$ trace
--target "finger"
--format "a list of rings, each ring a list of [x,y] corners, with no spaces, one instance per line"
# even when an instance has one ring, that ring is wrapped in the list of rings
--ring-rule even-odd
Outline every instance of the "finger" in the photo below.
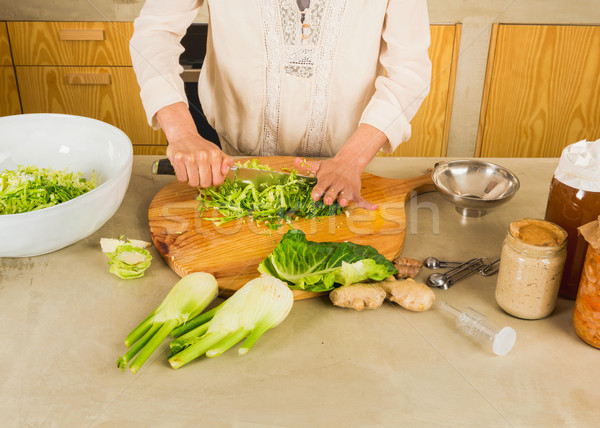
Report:
[[[222,184],[224,180],[224,176],[222,173],[222,157],[218,153],[213,155],[210,165],[211,166],[212,182],[212,186],[218,186]]]
[[[296,157],[294,162],[296,167],[300,170],[298,171],[305,174],[307,173],[316,175],[319,169],[321,161],[309,161],[305,159],[300,158]]]
[[[198,161],[196,166],[199,176],[199,185],[203,188],[207,188],[212,186],[212,170],[210,160],[208,159],[208,155],[205,151],[198,154]]]
[[[188,181],[187,171],[183,162],[181,154],[175,154],[170,150],[171,146],[168,146],[166,152],[167,156],[173,167],[177,180],[184,183]]]
[[[326,179],[322,179],[316,182],[318,183],[313,187],[312,193],[311,191],[311,196],[314,201],[318,201],[331,186],[330,185],[330,180]]]
[[[347,207],[349,202],[347,197],[344,191],[341,191],[338,195],[338,201],[339,205],[343,207]]]
[[[355,197],[353,201],[358,207],[366,209],[370,211],[374,211],[374,210],[378,209],[378,205],[370,203],[361,196],[359,195]]]
[[[176,177],[180,182],[184,183],[188,182],[189,178],[188,177],[187,170],[183,161],[179,160],[174,160],[171,162],[175,172]]]
[[[221,171],[224,177],[228,173],[235,163],[234,159],[226,155],[223,155],[221,167]]]
[[[337,198],[340,191],[333,186],[331,186],[325,193],[323,200],[326,205],[332,205],[333,203],[336,199]]]
[[[195,187],[199,185],[199,178],[198,171],[195,159],[192,155],[188,155],[183,157],[182,162],[185,166],[187,177],[187,182],[190,186]]]

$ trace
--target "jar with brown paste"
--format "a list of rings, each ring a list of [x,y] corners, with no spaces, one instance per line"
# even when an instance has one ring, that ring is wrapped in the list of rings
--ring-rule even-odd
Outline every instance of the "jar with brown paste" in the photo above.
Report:
[[[538,219],[524,218],[515,221],[510,224],[508,232],[503,244],[495,294],[498,305],[506,312],[516,317],[527,319],[539,319],[547,316],[553,311],[555,307],[566,255],[566,245],[567,233],[559,226],[553,223]]]
[[[555,223],[564,228],[568,235],[567,242],[567,257],[559,291],[560,296],[569,299],[575,299],[579,284],[586,253],[587,243],[577,232],[577,228],[597,218],[600,213],[600,140],[596,141],[583,141],[567,146],[563,151],[551,183],[545,216],[545,220]]]

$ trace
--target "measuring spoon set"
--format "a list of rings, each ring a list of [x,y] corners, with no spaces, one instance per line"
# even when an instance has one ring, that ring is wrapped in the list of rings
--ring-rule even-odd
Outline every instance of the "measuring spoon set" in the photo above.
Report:
[[[475,273],[478,273],[483,276],[490,276],[495,274],[498,270],[499,259],[492,262],[488,263],[486,258],[474,258],[466,262],[455,262],[441,261],[434,257],[428,257],[423,261],[423,266],[429,269],[440,269],[451,268],[444,273],[432,273],[427,279],[426,284],[431,287],[434,287],[446,290],[458,281],[467,277]]]

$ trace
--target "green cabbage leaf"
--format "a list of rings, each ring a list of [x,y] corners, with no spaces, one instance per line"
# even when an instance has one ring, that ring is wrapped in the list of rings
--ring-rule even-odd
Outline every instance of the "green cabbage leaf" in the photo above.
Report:
[[[328,291],[338,286],[347,285],[367,280],[380,281],[396,273],[395,266],[373,247],[346,242],[315,242],[307,240],[303,231],[296,229],[290,229],[283,237],[275,249],[258,267],[259,272],[269,274],[286,282],[291,288],[317,292]]]

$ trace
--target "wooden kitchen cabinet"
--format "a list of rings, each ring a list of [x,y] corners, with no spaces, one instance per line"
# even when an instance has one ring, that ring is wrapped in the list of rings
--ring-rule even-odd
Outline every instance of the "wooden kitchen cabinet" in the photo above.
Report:
[[[493,28],[479,128],[476,155],[486,157],[558,157],[565,146],[583,139],[595,140],[600,138],[600,26],[526,25],[512,25],[496,24]]]
[[[426,156],[433,157],[446,155],[451,114],[457,59],[460,44],[461,24],[454,25],[431,25],[431,40],[429,55],[432,62],[432,77],[430,91],[417,113],[411,122],[412,134],[410,139],[402,144],[390,155],[379,152],[378,156]]]
[[[18,114],[22,113],[21,108],[18,89],[13,66],[7,30],[5,22],[0,22],[0,110],[0,116],[4,116]]]
[[[114,125],[127,134],[132,140],[136,154],[157,154],[147,145],[156,145],[165,144],[162,135],[151,129],[147,123],[139,95],[134,73],[130,67],[56,67],[16,66],[24,113],[48,112],[80,115],[95,118]]]
[[[8,26],[20,95],[24,113],[62,113],[90,117],[112,124],[126,133],[132,142],[135,154],[164,154],[166,149],[166,139],[163,132],[153,130],[149,127],[139,95],[139,88],[131,63],[128,44],[133,30],[133,23],[63,22],[9,22]]]
[[[7,30],[5,22],[0,22],[0,66],[13,66]]]
[[[133,25],[128,22],[9,22],[8,24],[15,65],[58,66],[64,65],[99,66],[131,66],[128,43],[133,33]]]

